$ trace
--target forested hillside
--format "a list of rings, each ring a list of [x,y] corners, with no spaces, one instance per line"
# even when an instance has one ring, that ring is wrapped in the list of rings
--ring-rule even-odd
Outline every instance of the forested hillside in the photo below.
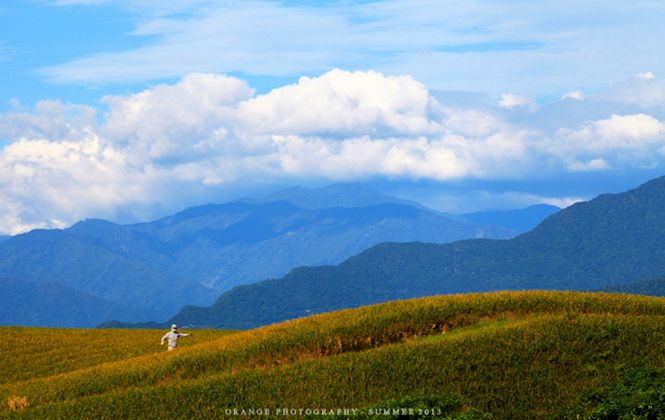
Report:
[[[577,203],[547,218],[535,229],[508,241],[480,239],[466,240],[442,245],[418,243],[388,243],[380,244],[336,266],[297,268],[282,278],[236,288],[221,295],[211,308],[186,307],[171,320],[178,323],[231,328],[250,328],[316,313],[398,299],[441,294],[487,291],[533,289],[586,290],[662,276],[665,268],[665,176],[651,181],[635,189],[619,194],[604,194],[588,202]]]
[[[613,285],[602,287],[597,290],[610,293],[621,293],[641,295],[650,296],[665,297],[665,277],[659,277],[661,278],[649,279],[645,279],[622,285]]]

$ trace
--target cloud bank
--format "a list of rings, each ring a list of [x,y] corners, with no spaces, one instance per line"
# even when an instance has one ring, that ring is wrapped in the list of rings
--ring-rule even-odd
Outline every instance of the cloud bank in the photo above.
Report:
[[[0,153],[0,232],[15,234],[39,227],[62,227],[87,217],[111,217],[125,211],[139,221],[156,216],[148,209],[177,210],[180,206],[206,203],[210,191],[250,184],[296,184],[304,180],[343,181],[376,178],[444,181],[469,179],[512,180],[553,176],[562,172],[616,171],[660,167],[665,163],[665,81],[646,73],[613,85],[604,93],[565,95],[563,99],[540,107],[526,95],[507,92],[500,103],[477,106],[460,106],[435,99],[425,85],[408,76],[388,77],[376,72],[351,72],[334,70],[315,78],[302,77],[299,82],[257,97],[245,81],[219,74],[190,73],[173,85],[158,85],[139,93],[102,98],[107,109],[101,116],[95,108],[50,101],[39,102],[34,109],[0,114],[0,137],[10,141]]]

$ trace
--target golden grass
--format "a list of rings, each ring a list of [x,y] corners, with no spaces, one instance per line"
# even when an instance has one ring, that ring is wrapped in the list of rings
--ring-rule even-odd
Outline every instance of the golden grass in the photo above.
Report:
[[[487,371],[499,376],[495,384],[528,379],[529,372],[508,365],[514,360],[522,360],[522,356],[502,343],[511,341],[530,357],[534,372],[550,375],[546,381],[535,382],[526,390],[543,394],[560,379],[550,366],[560,362],[567,366],[561,355],[577,361],[575,354],[561,348],[540,348],[537,341],[561,344],[557,339],[570,324],[596,338],[598,332],[593,325],[635,317],[641,320],[637,325],[644,330],[651,320],[661,327],[665,314],[665,299],[624,295],[533,291],[442,296],[393,302],[309,317],[253,330],[230,334],[193,332],[201,341],[183,339],[177,352],[165,352],[159,344],[163,331],[127,330],[92,330],[87,338],[69,349],[77,352],[65,369],[62,365],[51,374],[45,366],[51,354],[49,335],[60,331],[46,331],[35,340],[33,376],[16,374],[0,386],[0,399],[23,394],[32,402],[27,412],[46,413],[50,407],[90,407],[93,401],[113,401],[120,414],[125,403],[139,410],[153,404],[158,413],[166,400],[176,402],[190,391],[214,406],[230,406],[240,400],[277,402],[281,399],[301,404],[317,402],[368,404],[418,389],[417,381],[408,378],[407,372],[416,372],[420,380],[437,384],[432,375],[448,376],[450,381],[465,381],[464,376],[454,372],[464,372],[475,380],[449,390],[463,393],[489,392],[481,381],[494,379],[477,374]],[[110,352],[103,337],[121,342],[117,360],[106,362],[95,352]],[[475,370],[451,368],[436,361],[445,359],[455,367],[459,361],[478,366]],[[131,354],[132,343],[145,341],[145,348]],[[515,377],[507,377],[498,362],[513,369]],[[401,373],[407,378],[391,385],[395,378],[386,373]],[[620,338],[633,347],[635,338],[628,335]],[[30,366],[30,356],[26,356],[21,366]],[[576,381],[586,383],[588,376],[580,375]],[[1,349],[0,355],[12,355],[11,350]],[[421,363],[429,364],[430,371],[420,369]],[[540,360],[540,352],[553,359]],[[581,346],[577,351],[583,351],[585,343],[572,343]],[[203,406],[201,410],[206,413],[213,408]],[[327,381],[326,377],[335,378],[339,383]],[[613,348],[618,355],[623,350]]]
[[[80,329],[17,327],[0,326],[0,334],[3,338],[0,348],[0,385],[62,374],[114,362],[157,353],[164,351],[164,347],[160,346],[160,341],[166,330]],[[230,333],[228,330],[197,330],[192,336],[181,339],[179,345],[183,348],[213,340]]]

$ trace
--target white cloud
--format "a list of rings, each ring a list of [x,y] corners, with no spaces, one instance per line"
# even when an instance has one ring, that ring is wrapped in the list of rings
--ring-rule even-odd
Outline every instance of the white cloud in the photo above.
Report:
[[[424,196],[406,196],[423,204],[428,207],[454,214],[462,214],[486,211],[500,211],[525,208],[537,204],[548,204],[563,208],[584,200],[579,197],[572,196],[555,197],[539,195],[517,191],[497,192],[482,190],[472,190],[468,191],[456,191],[452,192],[428,194]]]
[[[590,128],[595,138],[587,147],[592,150],[604,150],[616,148],[631,149],[643,149],[653,144],[661,144],[665,143],[665,124],[650,116],[641,113],[636,115],[630,115],[622,116],[614,115],[609,119],[595,122]]]
[[[529,111],[534,112],[538,110],[539,106],[535,100],[531,97],[527,95],[512,93],[502,94],[502,100],[500,101],[500,105],[505,108],[512,109],[516,107],[521,107],[523,106],[529,109]]]
[[[561,208],[565,208],[570,206],[576,203],[585,201],[587,201],[579,197],[570,197],[554,198],[550,198],[540,197],[536,203],[537,204],[547,204],[556,206]]]
[[[610,165],[602,158],[594,159],[589,161],[585,162],[574,161],[568,164],[567,168],[572,171],[595,171],[611,169]]]
[[[190,73],[173,85],[159,85],[138,93],[103,98],[108,107],[103,124],[98,124],[95,108],[50,101],[40,102],[30,113],[20,109],[0,115],[0,137],[12,140],[0,153],[0,231],[15,233],[35,227],[59,227],[86,217],[110,217],[117,211],[141,212],[135,217],[154,217],[144,208],[157,205],[166,210],[207,201],[209,192],[238,185],[288,183],[314,179],[331,181],[377,178],[446,181],[459,179],[518,180],[535,175],[546,178],[562,171],[603,171],[660,166],[665,161],[665,124],[646,111],[627,115],[612,114],[580,124],[568,124],[567,113],[553,114],[560,128],[552,135],[534,123],[521,123],[524,114],[516,104],[528,104],[530,100],[507,95],[505,107],[456,108],[437,102],[422,83],[409,76],[388,77],[376,72],[350,72],[334,70],[318,78],[302,78],[299,83],[274,90],[266,95],[256,96],[243,80],[216,74]],[[556,101],[559,107],[597,107],[600,94],[588,101]],[[528,114],[536,118],[547,108]],[[650,83],[659,79],[645,78]]]
[[[339,70],[333,70],[318,78],[301,78],[298,84],[276,89],[270,93],[240,104],[240,118],[244,124],[259,133],[285,133],[306,135],[315,134],[323,134],[346,135],[356,133],[375,135],[384,134],[412,135],[441,132],[442,128],[436,121],[432,121],[429,114],[437,107],[436,101],[430,97],[426,87],[408,76],[396,77],[386,77],[372,71],[351,73]]]
[[[651,116],[640,113],[636,115],[613,115],[608,119],[591,122],[583,128],[578,130],[562,129],[556,135],[565,141],[569,147],[582,151],[597,153],[607,153],[618,149],[640,151],[648,150],[655,146],[662,147],[665,143],[665,124]]]
[[[102,101],[109,105],[109,112],[105,114],[107,123],[101,128],[105,137],[132,150],[132,155],[139,158],[165,162],[171,160],[180,162],[192,159],[197,160],[226,147],[229,130],[233,130],[232,122],[236,117],[235,107],[242,101],[252,97],[253,92],[244,81],[220,75],[206,74],[189,74],[173,86],[159,85],[139,93],[126,96],[106,96]]]
[[[561,99],[570,98],[578,100],[582,100],[584,99],[584,95],[582,91],[576,91],[572,92],[572,91],[564,94]]]
[[[0,221],[3,231],[14,234],[27,228],[42,227],[61,227],[97,211],[104,210],[130,201],[139,202],[149,199],[141,185],[141,177],[133,176],[131,168],[128,168],[123,154],[109,146],[91,133],[83,134],[77,141],[58,141],[21,139],[5,147],[0,156],[0,189],[2,196],[3,208],[0,212]]]
[[[87,130],[92,126],[96,125],[96,109],[85,105],[65,105],[58,101],[39,101],[35,107],[34,113],[22,112],[16,112],[4,114],[0,114],[0,136],[11,139],[26,137],[31,139],[38,138],[78,139],[81,132]],[[17,102],[13,102],[19,111],[24,109]]]
[[[559,158],[567,169],[574,171],[601,171],[615,168],[638,167],[657,167],[664,162],[657,152],[665,146],[665,124],[649,115],[641,114],[620,116],[616,114],[607,119],[589,122],[579,129],[563,128],[557,131],[554,136],[545,143],[549,153]],[[592,101],[588,106],[594,106]]]

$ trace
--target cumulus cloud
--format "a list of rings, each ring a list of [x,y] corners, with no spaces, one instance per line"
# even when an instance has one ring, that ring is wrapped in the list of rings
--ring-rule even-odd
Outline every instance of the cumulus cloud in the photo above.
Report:
[[[429,94],[426,87],[410,77],[387,77],[375,72],[349,72],[334,70],[318,78],[302,78],[298,84],[282,87],[266,95],[251,98],[251,91],[239,80],[223,76],[191,74],[174,86],[162,85],[128,97],[109,97],[104,100],[111,107],[101,131],[107,139],[132,150],[131,156],[172,168],[178,176],[213,184],[235,180],[242,177],[283,176],[340,179],[378,175],[428,177],[446,179],[494,171],[493,165],[483,163],[511,158],[520,159],[524,149],[519,140],[526,135],[493,117],[475,112],[460,112],[442,107]],[[253,171],[242,169],[246,165],[252,165]]]
[[[524,124],[513,115],[524,115],[523,105],[530,109],[529,115],[537,117],[547,108],[536,109],[532,98],[506,94],[500,107],[460,108],[435,100],[424,85],[410,76],[389,77],[376,72],[348,72],[335,69],[317,78],[303,78],[297,83],[257,96],[243,80],[218,74],[191,73],[173,85],[162,84],[134,94],[103,97],[103,102],[108,108],[101,124],[94,108],[51,101],[40,102],[31,112],[19,108],[0,116],[0,136],[11,141],[0,153],[0,201],[0,232],[17,233],[36,227],[61,227],[86,217],[110,215],[119,209],[148,207],[156,204],[169,209],[169,203],[201,204],[209,191],[244,184],[298,183],[309,178],[331,181],[376,178],[446,181],[458,179],[525,179],[535,174],[542,177],[562,171],[605,171],[636,167],[653,167],[663,163],[665,152],[665,125],[645,108],[639,113],[611,113],[601,118],[572,124],[563,117],[553,134],[535,124]],[[643,104],[658,103],[653,95],[644,99],[638,78],[621,87],[628,97],[640,97]],[[581,101],[557,101],[560,106],[596,106],[598,99],[584,97]],[[614,85],[604,95],[612,96],[619,87]],[[155,216],[147,212],[135,216],[144,219]],[[639,76],[649,84],[659,79]]]
[[[664,145],[665,125],[650,115],[638,114],[625,116],[613,115],[608,119],[592,122],[582,129],[573,131],[566,129],[559,130],[558,135],[567,142],[572,143],[577,150],[599,153],[606,151],[619,149],[630,150],[645,150],[654,145]]]
[[[284,87],[240,105],[240,117],[246,125],[261,133],[309,135],[313,134],[334,135],[371,134],[415,135],[441,132],[441,125],[430,118],[432,113],[437,111],[437,105],[424,85],[407,76],[395,77],[385,77],[373,71],[352,73],[339,70],[334,70],[316,78],[302,77],[298,84]]]
[[[106,122],[102,128],[104,136],[115,143],[132,149],[132,155],[141,160],[149,160],[158,162],[177,161],[192,159],[197,160],[225,147],[225,138],[232,127],[236,114],[235,109],[239,103],[252,97],[253,92],[244,81],[222,75],[204,74],[191,74],[183,77],[181,81],[173,86],[159,85],[139,93],[126,96],[106,96],[101,100],[109,106],[109,111],[105,114]]]
[[[662,159],[657,152],[665,146],[665,124],[651,116],[639,113],[635,115],[613,115],[608,119],[590,122],[580,129],[561,128],[550,143],[551,152],[559,155],[563,160],[568,162],[567,167],[572,170],[600,170],[609,169],[614,166],[619,167],[629,164],[638,164],[644,166],[653,166],[658,164]]]
[[[98,138],[83,136],[76,142],[62,141],[53,142],[45,139],[28,140],[24,138],[5,147],[0,158],[0,173],[2,177],[0,184],[3,206],[0,219],[4,231],[11,234],[37,227],[61,227],[96,210],[119,204],[118,198],[141,200],[133,179],[127,179],[125,163],[122,155],[110,148],[102,146]]]

